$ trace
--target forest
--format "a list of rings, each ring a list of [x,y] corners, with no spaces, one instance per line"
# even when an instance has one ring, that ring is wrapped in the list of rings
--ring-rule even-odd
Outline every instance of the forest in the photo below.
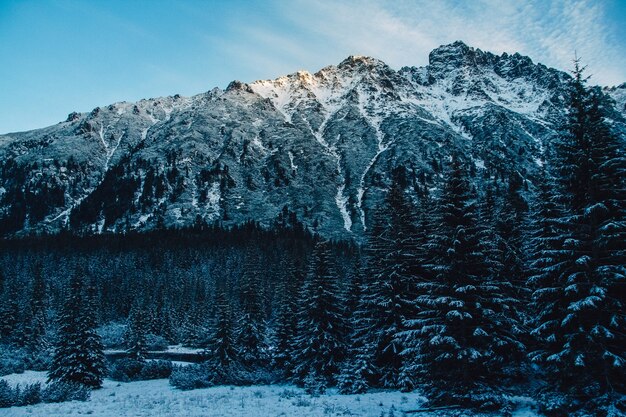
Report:
[[[60,399],[70,399],[83,389],[98,389],[105,376],[126,380],[167,376],[174,387],[188,389],[220,385],[247,385],[290,382],[314,394],[335,386],[341,393],[362,393],[372,389],[419,390],[428,398],[428,407],[460,406],[483,411],[506,411],[509,396],[526,394],[538,400],[545,415],[607,415],[610,409],[626,412],[626,240],[626,160],[624,139],[606,122],[601,90],[587,86],[582,69],[577,66],[570,87],[569,115],[558,138],[547,151],[541,178],[531,183],[518,174],[476,181],[475,172],[461,156],[454,157],[442,168],[443,188],[434,190],[418,186],[408,187],[403,166],[396,167],[384,204],[375,211],[364,242],[329,241],[301,225],[287,209],[271,229],[251,222],[231,229],[201,223],[192,228],[123,235],[74,236],[70,234],[4,240],[0,247],[0,376],[27,369],[46,370],[50,380],[62,383]],[[203,350],[203,362],[182,368],[145,359],[148,352],[174,343]],[[16,405],[18,395],[0,382],[0,406]],[[128,356],[114,362],[105,358],[106,349],[123,349]]]

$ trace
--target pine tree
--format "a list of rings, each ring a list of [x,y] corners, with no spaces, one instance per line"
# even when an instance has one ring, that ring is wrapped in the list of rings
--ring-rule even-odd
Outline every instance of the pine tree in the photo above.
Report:
[[[90,376],[85,378],[83,384],[96,388],[100,387],[106,370],[104,351],[104,347],[100,336],[97,332],[99,312],[98,291],[93,279],[88,282],[85,294],[85,302],[81,317],[81,324],[80,329],[83,343],[80,349],[85,356],[86,360],[85,368],[86,374]]]
[[[569,117],[557,143],[557,156],[553,163],[558,181],[558,201],[563,209],[551,216],[550,222],[558,227],[543,234],[539,231],[537,236],[551,244],[540,252],[539,262],[535,262],[537,271],[531,282],[536,286],[535,297],[537,310],[546,312],[539,315],[534,332],[542,343],[532,356],[534,360],[546,365],[552,378],[563,388],[572,388],[575,394],[597,395],[613,390],[624,391],[626,378],[626,335],[624,331],[626,299],[624,285],[626,258],[626,162],[624,140],[615,134],[605,120],[605,101],[599,89],[587,89],[583,69],[576,60],[570,88]]]
[[[71,278],[65,303],[58,319],[58,339],[51,367],[48,376],[48,381],[57,381],[81,384],[93,388],[100,388],[105,371],[103,347],[99,335],[95,332],[96,322],[95,287],[91,285],[85,289],[84,279],[80,271],[76,271]]]
[[[46,284],[41,265],[35,267],[33,278],[31,297],[30,308],[32,312],[32,321],[30,337],[29,338],[31,346],[37,349],[41,349],[47,347],[47,342],[45,338],[47,325],[46,302]]]
[[[0,303],[0,336],[2,336],[2,341],[15,341],[15,330],[19,327],[20,323],[19,293],[16,281],[4,282],[4,284],[2,303]]]
[[[429,245],[433,280],[419,280],[417,286],[420,293],[416,298],[417,312],[415,318],[406,324],[412,329],[404,333],[409,347],[406,352],[414,357],[413,368],[419,381],[424,384],[433,404],[448,404],[466,400],[472,406],[470,398],[477,393],[484,394],[496,389],[502,366],[506,361],[504,352],[522,348],[511,330],[513,324],[509,321],[508,308],[510,300],[496,275],[497,266],[490,257],[489,235],[479,221],[476,194],[470,184],[465,170],[456,158],[439,202],[439,217],[433,229],[432,241]]]
[[[335,383],[335,379],[345,355],[345,326],[337,274],[334,266],[329,242],[318,241],[315,246],[308,271],[299,301],[298,322],[298,331],[294,343],[293,363],[295,364],[294,373],[294,378],[297,383],[303,385],[307,379],[323,385],[331,385]]]
[[[268,362],[268,348],[266,342],[266,325],[262,293],[262,281],[261,276],[263,269],[260,265],[260,256],[252,244],[246,252],[242,273],[239,284],[239,293],[240,309],[236,333],[236,344],[243,365],[251,369],[267,366]]]
[[[346,358],[341,367],[337,383],[340,392],[344,394],[353,394],[366,393],[370,386],[378,383],[375,379],[376,372],[372,364],[373,358],[373,351],[372,344],[368,343],[370,338],[369,334],[371,323],[370,316],[369,299],[365,299],[369,282],[365,280],[365,271],[358,257],[350,283],[348,294],[346,294],[346,312],[345,316],[348,323],[348,348]],[[370,236],[379,235],[381,222],[379,216],[375,214],[372,228],[370,230]],[[370,262],[375,263],[375,259],[371,257]]]
[[[234,335],[235,327],[231,306],[223,288],[218,289],[215,301],[215,319],[213,327],[213,331],[208,341],[206,353],[209,357],[206,363],[212,376],[220,380],[215,383],[230,383],[234,382],[241,371],[241,362],[240,353],[236,347]]]
[[[374,226],[368,240],[369,246],[367,253],[368,262],[367,277],[368,284],[363,288],[362,304],[359,309],[366,328],[361,333],[362,343],[371,353],[372,367],[374,371],[373,384],[380,387],[393,388],[400,388],[399,378],[403,367],[403,358],[402,353],[404,349],[400,333],[405,331],[405,321],[414,316],[415,285],[419,269],[416,264],[415,227],[413,214],[415,210],[401,186],[403,182],[399,170],[386,197],[386,209],[375,218],[380,224]]]
[[[147,342],[146,338],[147,332],[147,324],[145,311],[143,307],[144,303],[136,299],[131,308],[129,313],[127,331],[125,336],[127,347],[127,351],[132,359],[139,361],[144,361],[147,353]]]
[[[286,378],[290,378],[294,365],[292,361],[293,349],[293,343],[297,330],[297,325],[298,293],[302,285],[302,274],[298,269],[295,264],[291,263],[280,281],[277,289],[278,303],[278,311],[275,319],[274,350],[272,360],[274,369],[283,374]]]

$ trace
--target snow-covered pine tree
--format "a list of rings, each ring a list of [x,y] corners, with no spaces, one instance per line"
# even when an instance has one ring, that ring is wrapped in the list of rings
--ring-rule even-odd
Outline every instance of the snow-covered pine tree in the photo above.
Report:
[[[419,200],[415,214],[416,224],[414,238],[415,252],[413,252],[415,273],[413,286],[416,297],[423,292],[427,291],[430,284],[435,278],[435,274],[430,266],[432,262],[430,250],[431,235],[435,218],[436,206],[435,202],[425,191],[418,192]],[[415,389],[419,365],[416,361],[419,350],[416,344],[419,340],[414,338],[413,333],[416,329],[414,320],[420,310],[413,299],[414,307],[410,316],[406,318],[403,324],[405,330],[397,335],[403,342],[403,363],[399,379],[400,389],[408,391]]]
[[[218,288],[214,304],[215,312],[215,317],[212,332],[209,338],[206,349],[206,354],[208,357],[206,364],[213,377],[218,379],[214,383],[232,383],[241,370],[241,363],[238,351],[236,347],[234,338],[235,326],[232,309],[224,288]]]
[[[302,386],[307,380],[326,385],[331,385],[335,383],[336,376],[346,353],[345,338],[345,324],[337,274],[334,266],[329,242],[317,241],[310,261],[309,270],[299,298],[298,323],[298,331],[294,343],[293,357],[295,382]]]
[[[531,210],[533,220],[530,224],[528,271],[528,285],[532,290],[531,320],[532,328],[531,335],[535,342],[540,341],[540,346],[534,346],[529,355],[530,361],[540,363],[555,349],[559,342],[552,335],[555,329],[559,327],[568,302],[560,296],[562,292],[562,282],[561,278],[567,260],[571,256],[569,250],[564,249],[564,244],[566,233],[565,225],[561,221],[564,215],[564,208],[558,198],[557,186],[548,169],[544,167],[536,187],[536,196]]]
[[[143,301],[139,298],[135,298],[133,304],[129,313],[127,329],[125,336],[125,339],[129,356],[133,359],[139,361],[144,361],[147,353],[147,342],[146,338],[148,325]]]
[[[172,311],[169,302],[160,297],[155,307],[155,321],[154,325],[155,329],[155,334],[161,335],[163,337],[169,342],[173,342],[175,339],[174,333]]]
[[[96,321],[95,289],[92,284],[86,288],[82,271],[76,271],[72,276],[66,292],[66,300],[58,319],[58,338],[52,364],[48,374],[48,380],[81,384],[93,388],[97,388],[101,386],[105,370],[103,347],[99,336],[95,331]]]
[[[20,300],[19,293],[16,280],[5,280],[3,287],[2,301],[0,304],[0,334],[3,343],[14,341],[14,330],[19,326],[20,312],[19,304]]]
[[[489,254],[488,235],[480,224],[475,192],[469,182],[466,171],[455,157],[439,202],[439,218],[432,230],[432,241],[429,245],[431,252],[433,280],[418,283],[420,294],[416,298],[417,312],[415,318],[407,323],[412,328],[403,335],[410,339],[411,352],[415,355],[413,368],[429,395],[432,404],[456,404],[463,402],[472,406],[480,406],[481,396],[497,389],[501,368],[505,360],[501,353],[507,349],[520,349],[519,343],[511,333],[511,324],[508,320],[506,306],[509,300],[494,272],[494,266]]]
[[[624,391],[626,387],[626,333],[623,329],[626,325],[626,292],[624,288],[626,273],[626,163],[624,138],[613,132],[605,120],[605,99],[598,88],[587,89],[583,69],[576,60],[571,83],[568,120],[557,143],[557,156],[553,163],[559,188],[559,201],[564,209],[551,222],[559,227],[537,235],[551,244],[539,254],[544,254],[535,265],[537,272],[531,282],[536,285],[535,297],[538,311],[544,311],[539,315],[534,332],[543,343],[531,358],[548,366],[552,379],[565,389],[570,389],[577,395],[594,396],[613,390]]]
[[[499,255],[502,270],[501,274],[507,282],[516,285],[511,285],[512,292],[510,296],[523,300],[529,299],[529,295],[525,287],[527,258],[524,245],[528,232],[527,221],[528,205],[522,194],[524,187],[524,180],[518,172],[511,172],[502,187],[498,187],[489,191],[493,195],[495,204],[490,207],[485,207],[483,218],[490,221]],[[487,186],[495,187],[495,183],[491,183]]]
[[[47,347],[48,345],[46,338],[47,317],[46,306],[46,296],[47,298],[46,283],[43,274],[42,265],[36,265],[33,273],[32,288],[30,306],[32,313],[32,318],[31,333],[29,338],[31,346],[36,349],[42,349]]]
[[[371,352],[372,368],[374,372],[371,383],[376,386],[388,388],[400,388],[399,377],[403,367],[402,340],[398,335],[405,330],[404,323],[406,319],[413,317],[416,275],[419,271],[416,264],[415,227],[413,215],[415,210],[401,186],[403,169],[395,170],[394,180],[387,195],[385,209],[375,220],[381,223],[373,227],[368,241],[366,281],[358,314],[365,328],[360,333],[358,343]]]
[[[262,368],[269,364],[268,347],[266,341],[266,322],[263,298],[263,281],[261,277],[262,271],[260,255],[255,244],[251,244],[245,254],[241,277],[239,281],[239,309],[236,334],[236,344],[242,364],[250,369]]]
[[[293,343],[297,330],[297,326],[298,294],[301,288],[303,279],[303,274],[293,262],[289,262],[287,268],[278,284],[277,289],[276,299],[278,311],[275,318],[275,325],[272,362],[272,367],[286,378],[290,378],[294,365],[292,362],[293,348]]]
[[[100,388],[106,369],[106,365],[104,353],[104,347],[102,343],[101,337],[96,331],[99,321],[99,307],[98,290],[95,282],[92,278],[87,284],[84,307],[81,317],[81,328],[83,344],[81,350],[85,355],[87,363],[85,367],[86,373],[90,376],[85,378],[83,384],[95,388]]]
[[[382,255],[387,247],[382,237],[388,226],[387,222],[386,211],[376,209],[372,214],[372,219],[367,235],[368,239],[364,256],[367,265],[358,265],[361,270],[353,272],[358,279],[353,281],[352,286],[357,286],[348,293],[346,299],[347,306],[352,305],[354,310],[347,315],[348,323],[348,344],[347,358],[342,365],[338,381],[340,392],[347,394],[365,393],[370,387],[379,385],[379,374],[373,364],[375,343],[372,342],[375,323],[373,319],[373,310],[372,306],[376,305],[373,288],[377,280],[382,264]]]
[[[521,365],[525,358],[528,333],[523,324],[526,320],[527,310],[524,306],[530,295],[525,288],[527,255],[523,253],[523,240],[527,234],[526,216],[527,206],[518,192],[519,188],[512,189],[510,180],[503,193],[496,183],[488,184],[485,194],[478,205],[478,228],[483,250],[486,255],[484,260],[488,273],[484,276],[483,286],[492,290],[491,296],[496,300],[498,316],[491,319],[495,322],[490,324],[502,339],[491,347],[494,351],[493,360],[489,365],[489,372],[496,377],[521,377],[523,372]],[[500,380],[500,384],[503,388],[509,381]]]

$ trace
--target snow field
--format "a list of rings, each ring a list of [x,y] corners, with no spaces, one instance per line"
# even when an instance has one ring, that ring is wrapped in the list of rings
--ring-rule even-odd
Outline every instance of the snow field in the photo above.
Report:
[[[383,412],[385,416],[393,409],[396,415],[401,415],[400,410],[416,409],[425,399],[418,394],[385,391],[358,395],[341,395],[332,389],[326,394],[315,397],[308,395],[301,389],[288,385],[255,386],[245,387],[221,386],[190,391],[181,391],[171,387],[166,379],[125,383],[120,383],[106,379],[102,389],[93,391],[90,400],[86,402],[72,402],[0,409],[0,416],[30,416],[63,417],[91,415],[100,417],[140,417],[144,416],[157,417],[245,417],[295,416],[302,417],[335,416],[350,416],[379,417]],[[12,384],[27,384],[37,382],[45,383],[46,377],[45,372],[28,371],[21,374],[14,374],[3,377]]]

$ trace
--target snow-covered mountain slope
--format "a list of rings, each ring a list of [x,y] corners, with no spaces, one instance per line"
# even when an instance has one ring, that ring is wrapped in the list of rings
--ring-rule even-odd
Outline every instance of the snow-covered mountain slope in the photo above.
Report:
[[[544,66],[518,54],[497,56],[457,42],[432,50],[427,67],[406,67],[396,71],[373,57],[351,56],[336,66],[328,66],[313,74],[303,71],[271,80],[256,81],[250,84],[233,81],[226,90],[216,89],[189,98],[177,96],[115,104],[83,114],[72,113],[65,122],[43,129],[0,136],[0,234],[7,236],[57,231],[64,228],[87,233],[117,232],[189,225],[199,222],[234,224],[252,219],[268,225],[289,211],[310,227],[332,237],[360,237],[368,225],[372,209],[380,201],[393,173],[401,166],[407,187],[436,189],[441,178],[441,163],[454,154],[474,161],[477,178],[504,176],[514,172],[531,179],[540,166],[563,112],[567,74]],[[604,91],[616,101],[616,122],[624,123],[624,85]]]
[[[621,85],[615,87],[609,88],[604,89],[605,93],[609,95],[614,101],[616,110],[619,111],[626,119],[626,83],[622,83]]]

